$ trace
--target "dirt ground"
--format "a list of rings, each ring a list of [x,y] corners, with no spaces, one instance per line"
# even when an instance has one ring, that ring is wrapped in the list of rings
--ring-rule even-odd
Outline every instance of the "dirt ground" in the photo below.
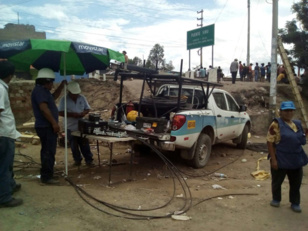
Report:
[[[65,167],[64,148],[58,146],[55,169],[61,183],[59,186],[47,186],[39,183],[39,175],[40,161],[39,156],[40,146],[25,142],[17,143],[14,168],[17,182],[22,183],[22,189],[13,196],[24,199],[24,204],[18,207],[0,209],[0,231],[37,231],[44,230],[48,231],[65,230],[87,231],[98,230],[135,230],[213,230],[308,230],[308,170],[305,166],[302,188],[302,213],[298,214],[293,212],[288,201],[288,180],[286,179],[282,188],[282,200],[280,208],[274,208],[269,205],[271,198],[271,179],[257,181],[250,173],[256,170],[258,159],[267,155],[265,143],[265,134],[252,134],[246,150],[238,150],[233,143],[225,143],[214,146],[210,160],[206,167],[202,169],[192,169],[186,163],[175,156],[168,155],[168,159],[172,164],[171,168],[158,154],[151,152],[136,153],[131,166],[130,161],[130,144],[117,144],[114,149],[111,171],[111,185],[108,184],[109,170],[109,147],[105,144],[99,143],[100,158],[98,158],[95,142],[91,146],[94,156],[96,167],[89,168],[83,164],[80,168],[74,167],[70,151],[68,153],[68,177],[64,178]],[[184,210],[186,215],[181,217],[189,220],[174,220],[170,215]],[[262,160],[259,165],[261,170],[269,171],[269,164],[267,160]],[[107,114],[111,103],[104,102],[100,110]],[[224,173],[228,178],[214,177],[215,172]],[[254,107],[256,113],[267,109]],[[125,84],[136,85],[134,80]],[[229,84],[225,84],[225,88],[234,88]],[[305,149],[308,154],[308,145]]]

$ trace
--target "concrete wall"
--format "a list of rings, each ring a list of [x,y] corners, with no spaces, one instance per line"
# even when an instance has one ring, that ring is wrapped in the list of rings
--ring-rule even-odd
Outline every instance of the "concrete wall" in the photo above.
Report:
[[[16,124],[19,125],[26,122],[33,117],[33,114],[31,100],[31,93],[34,87],[34,81],[11,81],[9,85],[9,94],[11,106],[14,116],[15,116]]]
[[[5,25],[4,29],[0,29],[0,40],[9,40],[28,39],[30,38],[35,39],[46,39],[46,33],[44,32],[39,32],[35,31],[35,27],[32,25],[14,24],[10,23]]]

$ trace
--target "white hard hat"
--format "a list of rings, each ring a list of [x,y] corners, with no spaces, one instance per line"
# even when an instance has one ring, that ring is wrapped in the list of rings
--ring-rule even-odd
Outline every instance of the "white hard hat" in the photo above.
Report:
[[[54,80],[55,79],[55,75],[54,71],[48,68],[43,68],[39,70],[38,73],[37,79],[42,79],[42,78],[46,79],[50,79]]]
[[[80,94],[81,92],[81,90],[78,82],[72,81],[68,83],[67,87],[68,91],[72,93],[73,94]]]

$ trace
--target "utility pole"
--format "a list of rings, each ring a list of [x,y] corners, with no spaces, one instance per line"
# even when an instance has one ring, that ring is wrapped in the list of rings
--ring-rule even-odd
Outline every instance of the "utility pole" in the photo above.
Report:
[[[247,67],[249,67],[250,63],[250,0],[248,0],[247,5],[248,3],[248,23],[247,38],[247,61],[246,59],[247,63]]]
[[[197,26],[203,27],[203,8],[201,11],[197,11],[198,14],[201,14],[201,18],[197,18],[197,20],[201,20],[201,24],[197,24]],[[202,46],[200,49],[200,67],[203,67],[202,62],[202,55],[203,57],[202,50]]]
[[[272,9],[272,31],[271,60],[271,70],[270,87],[269,116],[269,124],[275,116],[276,104],[276,91],[277,83],[276,79],[277,75],[277,44],[278,24],[278,0],[273,0],[272,3],[273,4]]]

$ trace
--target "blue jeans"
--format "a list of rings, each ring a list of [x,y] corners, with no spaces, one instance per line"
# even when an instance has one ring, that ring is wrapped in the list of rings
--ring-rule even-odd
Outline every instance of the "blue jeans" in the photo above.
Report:
[[[88,139],[82,137],[72,136],[71,134],[71,130],[68,129],[67,131],[68,141],[69,141],[73,156],[75,162],[81,162],[82,160],[82,158],[81,153],[85,159],[86,163],[91,163],[93,160],[93,155],[90,149],[90,147]]]
[[[46,127],[44,128],[35,128],[38,136],[39,136],[41,143],[41,151],[40,155],[41,159],[41,170],[40,168],[41,180],[43,182],[45,182],[53,178],[55,157],[57,144],[57,133],[54,133],[52,127]]]
[[[257,71],[255,71],[255,82],[258,82],[258,78],[259,72]]]
[[[13,178],[13,165],[15,150],[15,140],[7,137],[0,137],[0,204],[10,201],[12,198],[12,191],[16,184],[14,179]]]
[[[236,80],[236,78],[237,72],[231,72],[232,78],[232,84],[235,84]]]

